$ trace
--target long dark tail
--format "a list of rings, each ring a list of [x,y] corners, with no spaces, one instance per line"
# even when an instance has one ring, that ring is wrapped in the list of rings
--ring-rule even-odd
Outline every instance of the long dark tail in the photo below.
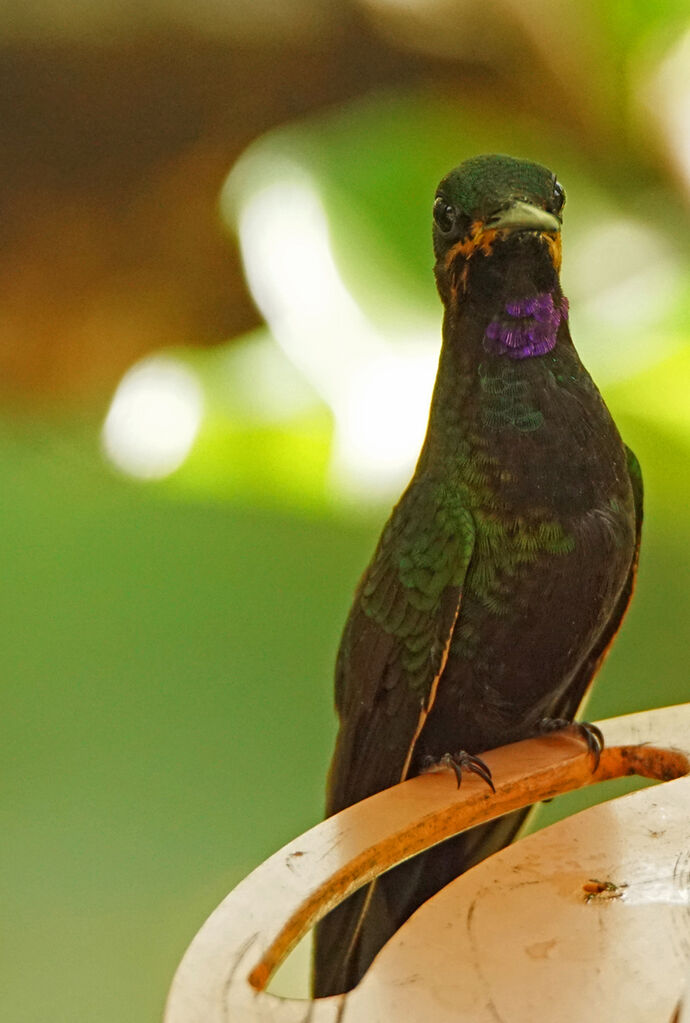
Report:
[[[460,874],[511,842],[530,810],[526,808],[474,828],[442,843],[394,868],[379,878],[374,885],[361,889],[325,917],[316,927],[313,969],[313,997],[323,997],[348,991],[358,983],[380,949],[418,907]]]

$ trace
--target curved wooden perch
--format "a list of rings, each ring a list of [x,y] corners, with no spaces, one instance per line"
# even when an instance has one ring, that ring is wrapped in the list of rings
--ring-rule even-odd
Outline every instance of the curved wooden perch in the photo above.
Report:
[[[418,777],[368,799],[321,823],[276,853],[231,892],[202,927],[180,964],[170,992],[164,1023],[226,1023],[231,1020],[294,1023],[298,1021],[428,1019],[431,1015],[409,1014],[406,1000],[394,1010],[396,985],[383,989],[379,980],[416,933],[427,908],[443,912],[447,893],[472,893],[487,870],[501,873],[501,861],[545,842],[545,837],[566,825],[582,829],[593,812],[618,807],[658,790],[647,790],[586,812],[520,842],[469,871],[423,907],[384,948],[359,987],[349,994],[312,1003],[278,998],[263,991],[272,973],[313,924],[352,892],[392,866],[462,830],[507,812],[599,781],[635,774],[664,781],[683,778],[679,795],[690,818],[690,704],[600,722],[607,743],[596,774],[581,738],[560,732],[481,754],[491,769],[496,787],[495,796],[477,776],[466,775],[459,790],[451,770]],[[423,997],[437,996],[445,981],[438,976],[439,948],[429,957],[429,935],[436,933],[432,927],[416,946],[415,971]],[[448,1017],[434,1004],[434,1020],[467,1018],[477,1023],[484,1019],[475,1006],[465,1010],[470,1015],[457,1015],[458,1001]],[[465,989],[472,988],[454,956],[449,963],[450,977],[460,975]],[[509,929],[524,927],[525,920],[513,914]],[[477,949],[467,952],[469,970]],[[609,834],[620,842],[620,832],[610,827]],[[586,906],[580,889],[578,908]],[[557,872],[562,865],[557,856],[553,862]],[[412,990],[408,979],[405,999]]]

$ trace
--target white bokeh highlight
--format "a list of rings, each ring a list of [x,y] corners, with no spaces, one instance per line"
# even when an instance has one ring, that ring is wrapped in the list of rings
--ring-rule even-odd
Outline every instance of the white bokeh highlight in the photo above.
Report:
[[[327,217],[315,184],[304,171],[289,164],[279,168],[275,178],[243,196],[237,215],[241,250],[250,289],[278,344],[332,409],[336,422],[331,469],[332,483],[339,492],[356,496],[388,495],[408,479],[424,436],[438,355],[438,339],[420,335],[389,339],[370,322],[345,285],[334,260]]]
[[[165,478],[180,467],[190,452],[200,427],[203,413],[203,392],[195,373],[181,361],[166,356],[149,358],[137,364],[126,373],[117,388],[105,420],[102,432],[103,449],[111,463],[126,475],[148,480]]]
[[[690,193],[690,26],[686,31],[675,37],[664,57],[641,87],[642,99],[656,124],[660,129],[672,160],[685,185],[686,193]]]

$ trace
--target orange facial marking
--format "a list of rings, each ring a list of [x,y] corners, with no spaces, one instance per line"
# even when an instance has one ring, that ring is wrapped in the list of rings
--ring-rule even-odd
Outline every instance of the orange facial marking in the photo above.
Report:
[[[478,250],[483,251],[487,256],[490,252],[494,241],[498,233],[495,229],[486,229],[481,221],[477,220],[472,223],[470,233],[468,237],[456,243],[449,251],[446,256],[446,267],[448,268],[457,255],[462,255],[468,260]]]
[[[460,275],[460,281],[463,291],[466,291],[468,266],[467,262],[475,253],[480,251],[486,255],[490,255],[494,243],[497,237],[507,237],[510,230],[486,229],[480,220],[472,222],[470,233],[468,237],[456,243],[447,253],[445,259],[446,268],[450,269],[452,264],[458,256],[464,256],[466,263]],[[540,236],[546,243],[552,263],[556,272],[560,272],[562,259],[562,244],[560,232],[539,232]],[[457,282],[452,288],[453,293],[457,295]]]
[[[467,281],[469,268],[469,264],[467,262],[464,267],[460,276],[461,284],[462,282],[463,293],[465,293],[467,289]]]
[[[552,232],[548,233],[544,232],[541,236],[546,242],[555,271],[560,272],[562,260],[562,241],[560,232]]]

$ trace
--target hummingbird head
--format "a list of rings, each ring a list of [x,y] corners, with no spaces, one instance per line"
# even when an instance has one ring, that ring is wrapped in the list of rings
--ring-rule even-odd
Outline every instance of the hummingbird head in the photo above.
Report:
[[[502,155],[481,155],[465,161],[443,178],[438,187],[433,208],[433,240],[436,259],[435,274],[440,295],[445,303],[461,299],[473,286],[473,277],[479,287],[490,288],[497,271],[501,273],[521,268],[524,276],[548,290],[548,280],[557,279],[561,260],[561,215],[565,200],[564,190],[553,173],[542,165]]]

